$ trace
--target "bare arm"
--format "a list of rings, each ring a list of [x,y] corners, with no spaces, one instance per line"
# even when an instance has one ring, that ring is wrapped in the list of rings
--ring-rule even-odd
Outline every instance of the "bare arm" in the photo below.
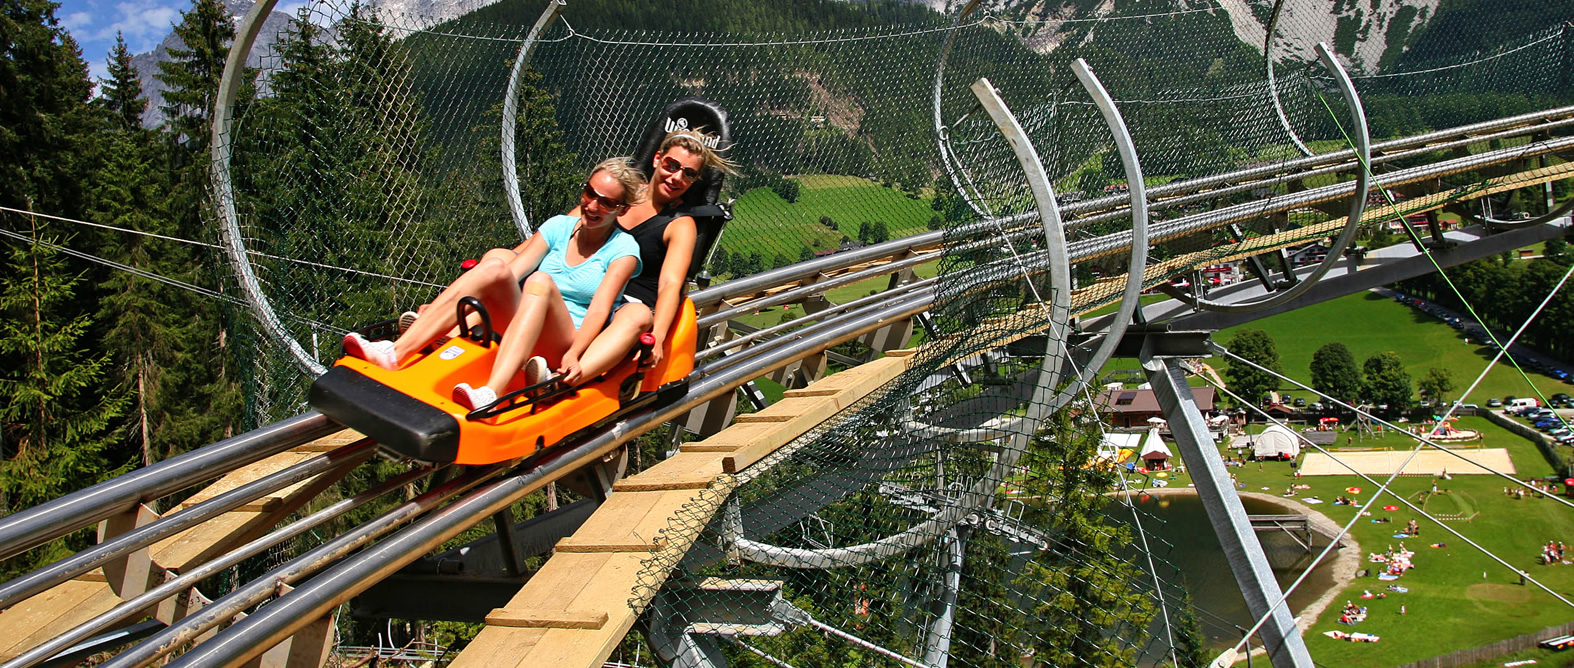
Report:
[[[545,240],[541,234],[535,234],[517,249],[517,254],[508,264],[509,270],[513,275],[516,282],[534,272],[544,258],[549,249]]]
[[[564,353],[561,371],[565,374],[565,383],[574,384],[582,380],[579,358],[604,328],[611,315],[613,304],[636,269],[638,260],[631,255],[616,259],[608,265],[608,270],[598,287],[587,310],[585,317],[568,350]]]
[[[671,221],[665,229],[664,238],[667,248],[658,282],[657,302],[654,308],[654,323],[653,334],[656,340],[654,360],[660,362],[662,347],[684,297],[688,273],[695,248],[697,233],[694,218],[684,215]]]

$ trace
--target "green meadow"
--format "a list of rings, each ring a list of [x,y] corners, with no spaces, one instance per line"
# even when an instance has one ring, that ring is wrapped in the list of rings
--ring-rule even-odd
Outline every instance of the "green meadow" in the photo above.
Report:
[[[926,231],[933,212],[928,198],[913,198],[904,193],[858,177],[831,175],[790,177],[800,184],[798,201],[790,203],[768,188],[756,188],[739,197],[735,205],[735,216],[723,237],[722,246],[730,253],[760,252],[765,258],[781,255],[796,263],[804,247],[818,251],[837,248],[843,235],[856,240],[860,223],[886,222],[890,238],[895,239]],[[820,224],[821,216],[829,216],[837,225],[837,231]]]

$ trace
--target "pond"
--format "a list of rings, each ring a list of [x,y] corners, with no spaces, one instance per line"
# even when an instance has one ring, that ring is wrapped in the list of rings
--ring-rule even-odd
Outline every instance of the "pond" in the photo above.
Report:
[[[1137,507],[1145,513],[1141,524],[1149,535],[1155,557],[1166,559],[1177,570],[1197,612],[1197,616],[1211,646],[1222,649],[1234,644],[1256,621],[1249,612],[1201,502],[1195,494],[1176,494],[1137,498]],[[1281,587],[1288,587],[1317,554],[1309,552],[1294,539],[1282,533],[1258,534]],[[1292,614],[1297,614],[1335,584],[1331,571],[1336,549],[1288,599]],[[1269,502],[1251,498],[1241,498],[1248,514],[1287,514],[1286,510]],[[1113,517],[1129,524],[1132,516],[1117,505],[1110,508]],[[1327,543],[1325,538],[1315,536],[1315,549],[1319,550]],[[1164,546],[1155,537],[1172,546],[1166,555]],[[1164,637],[1162,628],[1155,628],[1156,637]]]

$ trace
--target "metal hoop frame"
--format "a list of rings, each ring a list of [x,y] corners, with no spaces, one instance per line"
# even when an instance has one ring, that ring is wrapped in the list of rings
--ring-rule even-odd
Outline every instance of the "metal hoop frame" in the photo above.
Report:
[[[1321,60],[1334,76],[1348,104],[1354,127],[1352,133],[1359,167],[1346,226],[1323,260],[1311,274],[1288,289],[1256,301],[1232,304],[1214,302],[1190,294],[1177,292],[1176,297],[1200,310],[1237,313],[1253,312],[1273,308],[1294,299],[1308,290],[1339,262],[1359,230],[1370,186],[1370,139],[1364,108],[1351,79],[1326,44],[1320,42],[1316,48]]]
[[[540,36],[560,15],[566,0],[551,0],[524,39],[512,67],[503,103],[501,126],[501,167],[505,196],[512,219],[520,233],[522,239],[528,239],[534,232],[524,211],[518,178],[515,150],[515,128],[518,112],[518,94],[526,65]]]
[[[1041,422],[1060,407],[1052,400],[1063,377],[1062,366],[1055,355],[1056,348],[1063,352],[1070,319],[1070,270],[1063,226],[1053,190],[1037,152],[993,85],[985,78],[980,78],[969,87],[1011,146],[1022,167],[1044,226],[1051,284],[1055,287],[1049,307],[1050,323],[1044,358],[1033,394],[1028,401],[1026,414],[1017,420],[1015,429],[1004,435],[1010,438],[988,473],[962,492],[958,502],[900,533],[860,545],[841,548],[806,549],[775,546],[738,537],[735,544],[740,555],[749,561],[788,568],[828,569],[884,560],[944,536],[959,522],[995,497],[996,482],[1015,466]]]
[[[251,9],[237,31],[236,39],[232,43],[221,79],[213,113],[210,168],[213,181],[214,207],[218,219],[223,246],[234,268],[239,287],[266,334],[287,351],[300,369],[309,375],[320,375],[326,369],[284,327],[263,291],[247,255],[238,222],[230,166],[232,147],[229,134],[234,104],[244,78],[244,67],[256,38],[278,0],[259,0]]]

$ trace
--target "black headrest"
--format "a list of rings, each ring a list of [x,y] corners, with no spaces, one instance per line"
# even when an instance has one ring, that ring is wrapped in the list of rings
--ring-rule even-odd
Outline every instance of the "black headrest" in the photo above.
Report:
[[[633,155],[633,163],[648,179],[654,172],[652,160],[666,135],[674,131],[689,129],[701,132],[713,150],[724,151],[732,145],[727,112],[714,102],[696,97],[683,97],[669,104],[646,130]],[[713,168],[703,168],[702,177],[684,195],[680,209],[689,210],[694,216],[710,216],[721,215],[720,209],[713,213],[701,208],[715,205],[719,198],[722,185],[722,172]]]

